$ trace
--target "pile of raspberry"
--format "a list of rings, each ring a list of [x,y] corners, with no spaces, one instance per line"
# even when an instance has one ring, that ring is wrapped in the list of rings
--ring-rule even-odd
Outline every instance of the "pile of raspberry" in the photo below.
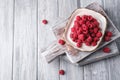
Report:
[[[98,41],[99,41],[100,37],[101,39],[102,34],[101,30],[99,26],[99,22],[93,17],[90,15],[85,15],[81,16],[76,16],[76,19],[75,19],[73,27],[71,28],[70,37],[71,38],[73,42],[75,42],[77,47],[80,48],[84,42],[87,46],[96,46]]]

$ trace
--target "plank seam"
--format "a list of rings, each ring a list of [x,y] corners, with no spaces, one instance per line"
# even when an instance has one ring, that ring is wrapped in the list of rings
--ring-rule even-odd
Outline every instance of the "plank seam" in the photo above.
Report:
[[[13,41],[12,50],[12,69],[11,76],[11,80],[13,80],[13,74],[14,62],[14,29],[15,23],[14,25],[15,19],[15,0],[13,0],[13,35],[12,33],[13,37]]]

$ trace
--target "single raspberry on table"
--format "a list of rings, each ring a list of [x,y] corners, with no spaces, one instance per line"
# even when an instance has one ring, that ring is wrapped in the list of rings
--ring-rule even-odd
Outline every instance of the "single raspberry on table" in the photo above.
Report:
[[[66,74],[65,73],[65,71],[61,69],[60,71],[59,69],[59,74],[62,75]]]
[[[49,22],[45,19],[43,20],[42,21],[43,24],[47,24]]]
[[[66,44],[65,43],[65,41],[61,39],[59,39],[58,43],[62,45]]]
[[[111,40],[111,37],[107,36],[105,36],[104,38],[104,42],[105,40],[106,42]]]
[[[107,36],[111,37],[112,36],[112,32],[111,31],[107,31],[106,33],[106,37]]]
[[[111,48],[105,47],[103,48],[103,52],[108,53],[110,53],[111,50],[109,49]]]

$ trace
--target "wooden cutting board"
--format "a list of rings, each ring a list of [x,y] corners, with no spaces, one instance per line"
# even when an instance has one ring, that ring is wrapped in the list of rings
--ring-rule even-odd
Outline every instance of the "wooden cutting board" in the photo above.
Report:
[[[79,65],[77,64],[82,65],[84,65],[89,63],[98,61],[102,59],[108,58],[109,57],[114,56],[119,54],[119,50],[118,49],[115,41],[113,41],[120,37],[120,32],[118,30],[107,15],[106,14],[102,8],[101,8],[99,4],[95,3],[93,3],[89,5],[88,4],[87,8],[90,9],[94,10],[102,14],[106,17],[108,22],[107,29],[108,31],[112,31],[113,35],[113,36],[110,42],[104,42],[100,44],[104,46],[99,47],[101,48],[95,52],[91,54],[89,54],[83,58],[82,57],[81,61],[80,61],[75,64]],[[102,49],[107,43],[108,45],[107,46],[111,48],[111,53],[107,54],[103,53],[102,50]],[[64,59],[70,62],[71,62],[69,58],[68,60],[68,56],[67,58],[64,54],[63,59]]]

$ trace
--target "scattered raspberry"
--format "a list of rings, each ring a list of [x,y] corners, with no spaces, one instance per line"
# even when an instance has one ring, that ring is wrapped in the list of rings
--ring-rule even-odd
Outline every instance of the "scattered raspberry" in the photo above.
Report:
[[[106,36],[112,37],[110,36],[112,36],[112,32],[108,31],[106,32]]]
[[[105,36],[104,38],[104,42],[105,40],[106,42],[111,40],[111,37]]]
[[[57,42],[59,42],[59,44],[64,45],[65,43],[65,41],[61,39]]]
[[[43,25],[44,24],[47,24],[48,22],[48,21],[44,19],[45,20],[42,20]]]
[[[64,75],[65,73],[65,71],[63,70],[59,70],[59,74],[61,75]]]
[[[108,53],[110,53],[111,49],[110,51],[110,48],[106,47],[104,49],[103,47],[103,52]]]

